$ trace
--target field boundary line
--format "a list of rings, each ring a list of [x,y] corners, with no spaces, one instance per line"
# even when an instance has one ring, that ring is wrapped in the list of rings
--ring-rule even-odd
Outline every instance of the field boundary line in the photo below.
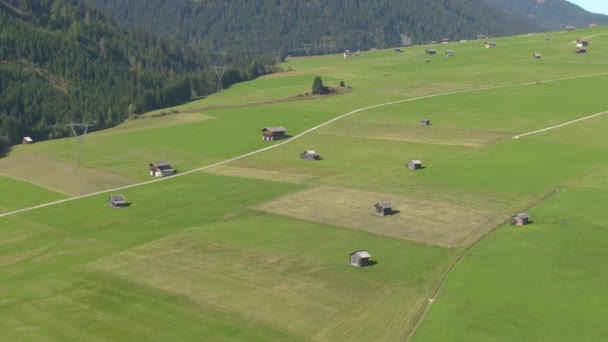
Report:
[[[589,119],[603,115],[608,113],[608,111],[603,111],[605,112],[602,112],[591,115],[581,118],[569,121],[565,123],[560,124],[537,130],[530,132],[525,133],[511,137],[514,139],[518,139],[525,136],[543,132],[557,128],[563,127],[568,125]]]
[[[211,164],[170,176],[119,187],[76,196],[60,200],[23,208],[0,214],[0,218],[55,205],[67,202],[112,192],[123,190],[169,180],[225,164],[267,151],[282,146],[332,123],[357,113],[376,108],[444,96],[475,92],[517,87],[537,84],[538,81],[521,83],[469,89],[440,93],[387,102],[360,108],[340,115],[318,125],[308,129],[280,143]],[[588,78],[608,75],[608,72],[568,77],[556,79],[539,81],[542,83],[556,82],[577,79]]]

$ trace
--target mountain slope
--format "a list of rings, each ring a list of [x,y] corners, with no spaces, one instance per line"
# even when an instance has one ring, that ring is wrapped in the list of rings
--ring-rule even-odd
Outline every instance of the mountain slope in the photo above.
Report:
[[[310,53],[316,54],[354,49],[380,48],[401,45],[407,35],[414,44],[444,39],[469,39],[480,33],[496,36],[522,33],[539,29],[530,21],[520,16],[503,13],[481,0],[357,0],[345,1],[293,0],[234,0],[230,1],[150,0],[132,0],[127,7],[121,0],[84,0],[109,12],[121,22],[176,38],[181,41],[215,50],[244,48],[262,51],[287,51],[291,53],[304,53],[303,45],[310,46]]]
[[[94,124],[95,129],[110,127],[121,122],[130,115],[161,107],[172,106],[215,91],[217,86],[215,73],[210,68],[210,57],[170,39],[162,39],[153,34],[119,27],[114,20],[101,12],[74,0],[0,0],[0,142],[18,143],[23,136],[32,136],[36,141],[66,136],[65,124],[71,121],[84,121]],[[235,70],[240,65],[253,66],[252,70],[226,71],[224,85],[253,77],[266,71],[242,56],[242,61],[235,62]]]
[[[569,25],[573,25],[579,27],[586,27],[590,24],[608,24],[608,15],[591,13],[574,4],[564,0],[485,0],[490,4],[495,6],[501,9],[507,13],[518,15],[526,16],[535,22],[545,30],[560,30]]]

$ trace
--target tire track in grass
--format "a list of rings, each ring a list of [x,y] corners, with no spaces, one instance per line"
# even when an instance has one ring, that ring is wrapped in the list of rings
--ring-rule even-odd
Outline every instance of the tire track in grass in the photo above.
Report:
[[[582,121],[600,116],[608,113],[608,112],[602,112],[598,113],[581,118],[557,125],[525,133],[511,137],[514,139],[518,139],[525,136],[543,132],[554,129],[566,126],[575,123]]]
[[[94,196],[151,184],[176,178],[225,164],[267,151],[289,143],[337,121],[354,114],[381,107],[433,98],[437,97],[492,90],[533,85],[539,83],[537,81],[514,84],[486,87],[455,91],[440,93],[394,101],[387,102],[360,108],[340,115],[327,121],[302,132],[280,143],[241,155],[221,161],[177,174],[170,177],[162,178],[110,189],[72,197],[16,210],[0,214],[0,218],[64,203]],[[595,77],[608,75],[608,72],[594,74],[582,75],[570,77],[539,81],[545,83],[557,82],[578,79]]]

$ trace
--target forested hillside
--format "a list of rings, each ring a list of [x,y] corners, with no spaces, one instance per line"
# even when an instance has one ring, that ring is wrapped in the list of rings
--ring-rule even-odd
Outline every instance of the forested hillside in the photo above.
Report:
[[[354,49],[382,48],[401,45],[410,38],[412,43],[421,43],[444,39],[469,39],[481,33],[494,36],[515,34],[539,30],[528,18],[503,13],[482,0],[369,0],[331,1],[309,0],[233,0],[229,1],[155,0],[130,0],[127,5],[123,0],[84,0],[110,13],[122,23],[156,32],[196,46],[212,50],[231,50],[243,48],[261,51],[281,51],[293,54],[319,54]]]
[[[66,135],[65,124],[71,121],[85,121],[93,124],[96,130],[116,125],[131,115],[158,108],[175,105],[216,91],[217,83],[216,76],[211,66],[216,56],[203,53],[171,39],[162,39],[155,35],[141,30],[125,30],[105,14],[76,0],[0,0],[0,145],[14,144],[26,135],[38,140],[60,137]],[[271,55],[267,61],[245,54],[239,54],[230,62],[234,69],[227,70],[224,77],[224,86],[265,73],[273,62]]]
[[[569,25],[573,25],[579,27],[587,27],[590,23],[601,24],[608,24],[608,16],[606,15],[591,13],[567,1],[563,0],[540,1],[536,0],[485,0],[490,4],[494,5],[499,8],[508,13],[526,16],[535,22],[545,30],[560,30]]]

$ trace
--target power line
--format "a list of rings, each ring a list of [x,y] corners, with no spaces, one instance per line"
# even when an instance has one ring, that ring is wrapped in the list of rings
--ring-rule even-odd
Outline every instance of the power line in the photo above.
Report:
[[[72,133],[76,140],[77,148],[76,157],[77,163],[80,167],[83,157],[83,149],[84,139],[89,128],[94,125],[87,123],[75,123],[71,122],[65,126],[70,127]],[[82,130],[82,134],[78,135],[77,128],[85,128]]]

